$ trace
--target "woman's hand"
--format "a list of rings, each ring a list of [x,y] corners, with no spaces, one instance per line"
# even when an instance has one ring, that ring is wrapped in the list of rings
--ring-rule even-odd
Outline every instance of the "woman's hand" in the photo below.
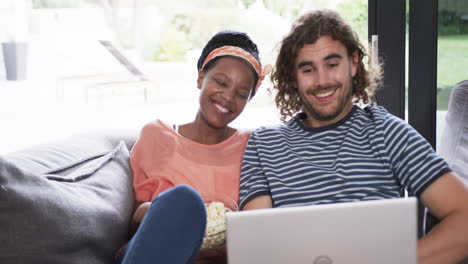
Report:
[[[144,216],[148,210],[151,204],[151,202],[145,202],[138,205],[137,206],[132,218],[131,225],[131,234],[133,235],[136,231],[137,230],[139,225],[143,219]]]
[[[195,263],[196,264],[226,264],[227,262],[227,252],[226,247],[225,245],[221,247],[216,249],[206,249],[200,250],[200,251],[196,258]]]
[[[148,210],[151,204],[151,202],[143,202],[145,203],[141,203],[137,208],[134,213],[133,218],[134,223],[138,224],[141,223],[142,220],[144,216]]]

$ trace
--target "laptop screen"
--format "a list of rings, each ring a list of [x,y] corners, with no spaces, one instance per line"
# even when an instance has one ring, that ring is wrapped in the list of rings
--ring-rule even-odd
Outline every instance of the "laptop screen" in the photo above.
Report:
[[[283,263],[305,264],[318,263],[322,264],[333,263],[362,263],[415,264],[417,257],[417,201],[415,197],[393,199],[295,207],[266,209],[236,212],[229,212],[226,217],[227,225],[227,239],[228,263],[232,264],[261,263]]]

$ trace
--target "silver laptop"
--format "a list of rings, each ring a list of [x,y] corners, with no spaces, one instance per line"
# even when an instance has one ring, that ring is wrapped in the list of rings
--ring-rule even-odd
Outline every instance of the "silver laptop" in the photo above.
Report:
[[[266,209],[226,213],[228,264],[266,263],[271,264],[355,264],[396,264],[415,264],[417,260],[417,201],[415,197],[383,200],[355,202],[295,207]]]

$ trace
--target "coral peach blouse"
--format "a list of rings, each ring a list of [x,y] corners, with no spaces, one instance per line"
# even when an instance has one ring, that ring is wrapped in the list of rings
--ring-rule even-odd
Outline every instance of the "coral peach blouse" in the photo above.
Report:
[[[136,201],[141,202],[151,201],[161,192],[177,185],[186,184],[191,186],[200,193],[212,194],[217,193],[226,195],[238,203],[239,195],[240,173],[242,160],[246,145],[252,131],[237,130],[231,137],[220,143],[212,145],[201,144],[190,140],[180,135],[169,125],[160,120],[156,120],[147,124],[142,130],[140,136],[131,152],[131,165],[134,176],[134,186]]]

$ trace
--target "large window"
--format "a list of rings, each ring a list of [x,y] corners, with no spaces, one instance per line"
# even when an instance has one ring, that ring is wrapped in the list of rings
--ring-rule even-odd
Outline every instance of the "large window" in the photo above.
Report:
[[[27,61],[27,79],[20,81],[5,81],[5,70],[0,66],[0,111],[2,118],[2,135],[0,143],[0,153],[75,133],[103,129],[129,129],[138,130],[148,121],[159,118],[176,123],[188,122],[194,117],[198,107],[198,91],[196,87],[196,62],[203,46],[215,32],[227,29],[245,31],[256,41],[260,48],[262,63],[274,64],[278,44],[298,15],[315,8],[337,9],[357,30],[363,40],[367,39],[367,0],[174,0],[0,0],[0,42],[11,41],[26,42],[28,46]],[[267,80],[242,114],[232,125],[236,127],[255,127],[279,122],[273,96],[267,91],[272,85]],[[106,47],[103,43],[124,56],[133,65],[123,65]]]
[[[457,83],[468,78],[468,11],[468,1],[464,0],[439,0],[438,15],[438,35],[437,78],[437,108],[438,112],[437,119],[437,134],[440,136],[445,125],[445,116],[452,87]]]

